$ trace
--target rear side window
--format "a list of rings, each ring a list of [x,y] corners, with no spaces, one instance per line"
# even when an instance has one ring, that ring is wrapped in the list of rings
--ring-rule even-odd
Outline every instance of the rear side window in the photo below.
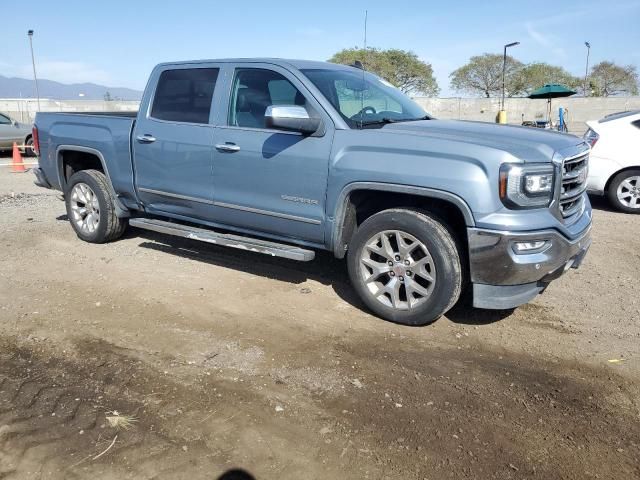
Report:
[[[219,69],[215,68],[199,68],[197,69],[189,69],[167,70],[161,73],[152,106],[151,116],[157,119],[169,121],[206,124],[209,120],[213,95]]]
[[[639,129],[640,129],[640,119],[638,120],[637,120],[633,122],[632,121],[632,125]]]

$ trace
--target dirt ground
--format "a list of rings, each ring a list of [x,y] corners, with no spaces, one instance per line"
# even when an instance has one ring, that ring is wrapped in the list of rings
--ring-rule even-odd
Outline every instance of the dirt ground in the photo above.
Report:
[[[0,479],[215,479],[232,468],[241,467],[259,479],[383,478],[396,479],[640,479],[640,346],[638,276],[640,269],[640,218],[612,212],[595,200],[593,247],[580,270],[569,272],[532,303],[511,312],[481,312],[459,307],[430,327],[410,328],[387,323],[367,313],[351,291],[344,264],[323,253],[307,265],[130,229],[124,239],[108,245],[90,245],[77,239],[67,221],[64,206],[56,193],[32,186],[32,174],[12,174],[0,166]]]

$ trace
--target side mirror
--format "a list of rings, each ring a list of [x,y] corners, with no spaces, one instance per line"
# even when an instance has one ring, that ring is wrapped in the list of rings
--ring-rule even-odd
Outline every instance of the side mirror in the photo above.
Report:
[[[273,105],[267,107],[265,114],[265,123],[268,128],[281,129],[291,131],[295,131],[307,134],[311,134],[316,132],[320,128],[321,122],[320,118],[310,117],[307,111],[304,107],[296,105]]]

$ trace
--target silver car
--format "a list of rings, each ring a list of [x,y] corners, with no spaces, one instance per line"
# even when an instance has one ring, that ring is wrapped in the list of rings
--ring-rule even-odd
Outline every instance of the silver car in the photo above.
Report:
[[[7,115],[0,113],[0,150],[11,149],[14,142],[20,145],[24,145],[28,146],[24,149],[26,154],[31,155],[35,154],[32,148],[33,143],[32,134],[32,126],[27,124],[20,123],[14,120]]]

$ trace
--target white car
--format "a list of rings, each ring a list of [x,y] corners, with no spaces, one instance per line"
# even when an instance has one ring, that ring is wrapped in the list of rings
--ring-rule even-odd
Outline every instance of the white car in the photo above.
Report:
[[[612,206],[623,212],[640,214],[640,110],[609,115],[600,120],[586,122],[589,128],[584,135],[584,139],[589,142],[592,148],[589,162],[588,189],[589,193],[607,196]]]

